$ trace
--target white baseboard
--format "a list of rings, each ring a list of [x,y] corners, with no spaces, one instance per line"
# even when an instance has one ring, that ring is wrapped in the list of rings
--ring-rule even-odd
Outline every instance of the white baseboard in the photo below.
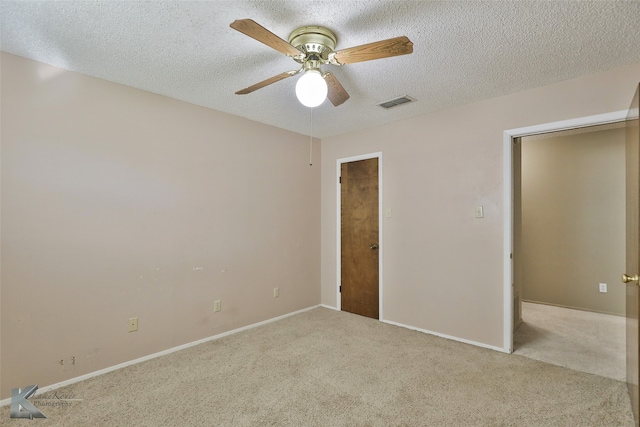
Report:
[[[191,347],[231,335],[280,320],[288,317],[320,307],[336,311],[340,311],[336,307],[321,304],[313,306],[243,327],[175,347],[106,368],[67,380],[54,384],[39,388],[34,396],[69,385],[95,377],[120,369]],[[493,350],[505,353],[510,353],[502,348],[431,331],[387,320],[381,320],[379,321],[389,324],[432,335],[447,339]],[[5,406],[10,404],[11,398],[0,400],[0,407]]]
[[[39,388],[34,396],[69,385],[95,377],[120,369],[185,349],[197,345],[218,339],[273,322],[319,307],[321,305],[316,305],[270,319],[229,331],[199,340],[185,344],[142,357],[93,372],[67,380],[54,384]],[[0,400],[0,407],[5,406],[10,404],[11,398]]]
[[[387,320],[380,319],[380,323],[381,322],[408,329],[432,335],[451,340],[468,344],[501,352],[510,354],[511,352],[506,350],[503,348],[489,345],[482,343],[464,339],[423,329]],[[323,304],[319,305],[324,308],[330,309],[336,311],[342,311],[335,307]]]
[[[524,300],[523,298],[522,302],[525,303],[544,305],[549,306],[581,311],[602,314],[621,317],[626,317],[625,313],[615,313],[593,309],[574,306],[558,304],[551,303],[531,300]]]
[[[504,353],[510,353],[510,352],[500,347],[492,346],[487,344],[456,337],[427,330],[391,321],[382,319],[379,321],[389,324],[401,327],[436,336],[443,338],[476,346],[493,350]]]

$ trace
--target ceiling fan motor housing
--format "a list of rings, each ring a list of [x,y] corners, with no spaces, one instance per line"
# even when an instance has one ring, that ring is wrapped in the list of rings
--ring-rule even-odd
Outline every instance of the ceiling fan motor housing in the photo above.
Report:
[[[304,26],[298,28],[291,33],[289,37],[289,43],[304,52],[307,56],[301,60],[294,58],[298,62],[303,63],[309,59],[316,59],[324,63],[328,62],[329,54],[333,52],[336,45],[337,39],[334,33],[325,27],[315,26]]]

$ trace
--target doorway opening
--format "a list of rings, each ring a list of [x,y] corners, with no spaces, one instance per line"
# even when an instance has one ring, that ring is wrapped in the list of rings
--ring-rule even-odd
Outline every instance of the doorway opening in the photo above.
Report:
[[[514,143],[514,302],[520,300],[520,305],[514,307],[514,352],[530,358],[622,381],[625,377],[625,289],[619,280],[619,272],[625,270],[625,122],[613,123],[519,138]]]
[[[503,255],[504,265],[503,278],[503,293],[504,297],[503,304],[503,350],[509,353],[513,352],[513,337],[514,329],[520,317],[521,296],[515,292],[514,283],[514,204],[514,184],[519,181],[520,177],[516,175],[516,169],[514,163],[515,158],[514,153],[518,146],[515,142],[518,138],[560,131],[621,122],[626,120],[627,111],[616,112],[520,128],[503,131],[503,144],[504,162],[503,166],[504,188],[503,198],[504,204],[504,228]]]

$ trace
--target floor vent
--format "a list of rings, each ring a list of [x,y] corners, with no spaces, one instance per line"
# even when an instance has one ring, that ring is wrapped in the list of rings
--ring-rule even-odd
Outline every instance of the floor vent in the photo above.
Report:
[[[405,96],[400,97],[387,101],[377,104],[379,106],[383,108],[387,109],[400,105],[412,102],[416,101],[415,100],[415,99],[405,95]]]

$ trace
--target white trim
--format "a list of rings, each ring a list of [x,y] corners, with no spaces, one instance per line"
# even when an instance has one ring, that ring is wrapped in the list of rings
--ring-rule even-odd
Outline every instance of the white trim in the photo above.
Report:
[[[336,197],[337,201],[336,216],[336,232],[337,236],[336,259],[336,309],[341,312],[341,297],[340,293],[341,279],[341,186],[340,182],[341,164],[356,161],[378,158],[378,235],[379,257],[379,319],[383,320],[383,254],[384,250],[383,239],[383,181],[382,152],[375,152],[367,154],[338,159],[336,161],[337,166],[336,171]]]
[[[383,209],[383,164],[382,153],[379,151],[378,162],[378,213],[379,211],[378,223],[379,269],[378,279],[379,283],[379,319],[384,320],[383,311],[384,304],[383,292],[384,288],[383,277],[383,268],[384,264],[383,260],[384,256],[383,227],[383,220],[384,216]]]
[[[614,112],[577,118],[554,122],[507,130],[504,131],[505,134],[509,134],[513,137],[521,137],[546,133],[579,128],[625,121],[628,113],[625,109]]]
[[[319,306],[325,308],[335,311],[341,311],[338,308],[324,304],[322,304]]]
[[[461,338],[431,331],[395,322],[386,320],[380,320],[383,322],[389,324],[424,333],[459,342],[472,345],[479,347],[485,348],[496,351],[507,353],[510,353],[502,348],[482,343]]]
[[[513,353],[513,263],[511,257],[513,249],[513,156],[512,141],[516,134],[509,133],[509,131],[504,131],[503,142],[503,186],[504,190],[503,195],[504,206],[503,220],[504,224],[503,243],[503,284],[504,288],[503,315],[503,351],[507,353]]]
[[[316,305],[310,307],[246,326],[212,336],[145,356],[80,376],[54,384],[39,388],[34,396],[69,385],[95,377],[120,369],[185,349],[201,344],[218,339],[267,324],[320,307],[320,305]],[[10,404],[11,398],[0,400],[0,407],[5,406]]]
[[[503,184],[504,189],[503,196],[504,209],[503,254],[503,287],[504,291],[503,326],[504,335],[502,351],[509,353],[513,352],[513,290],[512,286],[513,274],[513,265],[510,255],[513,249],[513,157],[512,142],[514,138],[578,128],[624,121],[627,119],[627,110],[613,112],[554,122],[507,130],[503,134]]]

